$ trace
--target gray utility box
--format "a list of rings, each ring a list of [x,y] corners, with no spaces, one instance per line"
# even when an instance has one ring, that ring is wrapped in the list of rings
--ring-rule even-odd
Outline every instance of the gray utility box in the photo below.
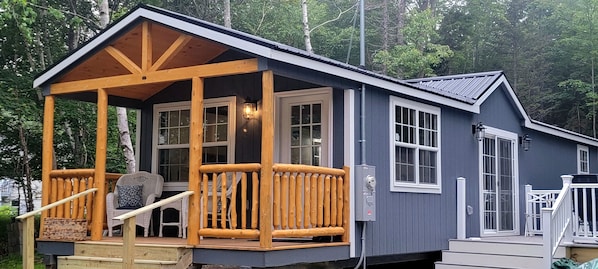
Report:
[[[355,219],[358,221],[375,221],[376,217],[376,184],[375,167],[367,165],[355,165],[355,203],[356,211]]]

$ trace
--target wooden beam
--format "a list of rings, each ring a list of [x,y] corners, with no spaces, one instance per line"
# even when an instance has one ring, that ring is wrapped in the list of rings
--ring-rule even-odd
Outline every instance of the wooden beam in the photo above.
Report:
[[[105,197],[106,193],[105,186],[106,161],[107,147],[107,135],[108,113],[108,96],[105,89],[100,88],[98,89],[97,112],[96,145],[95,172],[95,185],[98,190],[94,197],[91,228],[91,240],[98,241],[102,239],[103,224],[105,217],[106,211]]]
[[[106,88],[122,87],[154,83],[188,80],[194,77],[200,77],[205,78],[250,73],[259,71],[258,63],[257,59],[246,59],[226,62],[209,64],[163,70],[148,72],[141,74],[137,74],[123,75],[83,80],[57,83],[50,85],[50,94],[63,94],[79,92],[92,91],[99,88]]]
[[[262,166],[260,184],[260,218],[259,222],[260,240],[260,248],[272,249],[272,192],[273,168],[274,144],[272,140],[274,136],[274,79],[272,70],[263,71],[262,78],[262,145],[261,160]]]
[[[189,182],[188,187],[190,191],[194,191],[189,200],[188,221],[188,234],[187,243],[190,245],[197,245],[200,243],[198,233],[200,225],[200,178],[200,167],[202,163],[203,132],[204,92],[204,82],[202,78],[194,77],[192,80],[191,107],[191,118],[189,144]]]
[[[122,65],[133,74],[140,74],[141,72],[141,68],[136,64],[126,55],[119,50],[115,48],[112,46],[107,46],[104,50],[109,54]]]
[[[33,216],[22,219],[23,223],[23,231],[22,254],[22,264],[24,269],[34,269],[34,240],[35,242],[34,233],[34,219]]]
[[[136,217],[134,216],[124,220],[124,222],[122,226],[123,234],[123,269],[130,269],[134,268],[135,248],[136,226]]]
[[[191,40],[192,40],[192,36],[181,34],[160,57],[151,67],[148,71],[155,71],[159,69],[163,66],[169,63],[180,50],[183,49],[186,44]]]
[[[152,66],[153,60],[153,51],[152,44],[151,29],[151,25],[148,21],[144,21],[142,25],[142,57],[141,70],[146,71]]]
[[[54,120],[55,97],[51,95],[45,97],[43,130],[42,147],[42,196],[42,207],[49,204],[51,185],[50,175],[53,165],[53,142]],[[48,216],[48,211],[43,211],[40,223],[40,232],[45,228],[43,220]]]

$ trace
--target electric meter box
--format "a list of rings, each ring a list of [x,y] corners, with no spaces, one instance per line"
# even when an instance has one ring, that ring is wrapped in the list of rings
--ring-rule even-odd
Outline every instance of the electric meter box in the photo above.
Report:
[[[355,165],[355,203],[356,211],[355,219],[358,221],[375,221],[376,217],[376,184],[375,167],[367,165]]]

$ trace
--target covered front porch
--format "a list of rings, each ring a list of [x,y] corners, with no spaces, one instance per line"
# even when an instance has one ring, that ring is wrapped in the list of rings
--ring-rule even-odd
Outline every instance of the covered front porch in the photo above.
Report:
[[[283,71],[278,63],[189,32],[192,28],[212,37],[219,35],[209,27],[189,22],[185,32],[134,14],[126,17],[35,80],[38,86],[42,87],[45,100],[43,133],[42,206],[41,235],[48,219],[85,219],[90,233],[84,241],[105,242],[122,240],[125,255],[134,250],[136,244],[157,244],[170,240],[198,252],[218,251],[222,262],[232,250],[263,254],[269,251],[283,252],[304,249],[330,247],[336,258],[348,258],[350,223],[350,169],[344,163],[342,153],[333,158],[332,136],[342,141],[342,131],[333,129],[331,103],[344,101],[333,96],[335,83],[327,84],[321,79],[297,73],[298,69]],[[140,109],[138,136],[140,169],[164,177],[164,195],[155,203],[117,217],[123,220],[123,237],[106,237],[106,200],[121,175],[106,170],[108,111],[110,105]],[[55,131],[54,116],[61,108],[56,105],[57,97],[96,103],[97,117],[95,163],[92,168],[56,168],[53,153]],[[185,212],[187,239],[135,238],[135,218],[140,214],[183,199],[189,199]],[[304,105],[284,102],[305,89],[309,91],[305,96],[316,94],[330,98],[323,102],[307,98]],[[73,242],[44,239],[42,235],[38,240],[41,246],[57,249],[63,244],[74,246]],[[254,103],[255,115],[246,118],[241,107],[246,103]],[[319,238],[328,238],[324,244],[311,241]],[[281,132],[281,121],[288,132]],[[279,118],[289,117],[289,124]],[[217,181],[233,175],[234,179]],[[293,123],[300,116],[300,123]],[[154,226],[160,222],[154,218]]]

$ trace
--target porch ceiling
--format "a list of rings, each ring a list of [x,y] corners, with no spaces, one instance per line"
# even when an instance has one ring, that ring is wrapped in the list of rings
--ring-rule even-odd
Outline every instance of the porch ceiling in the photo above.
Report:
[[[206,39],[180,32],[153,22],[145,21],[137,24],[127,32],[111,40],[102,47],[96,48],[95,52],[52,83],[76,82],[81,81],[84,85],[86,80],[90,82],[94,79],[136,74],[143,76],[148,72],[184,67],[196,66],[206,64],[227,50],[227,47],[215,42]],[[174,82],[149,83],[138,85],[130,85],[105,89],[110,95],[141,100],[146,100]],[[81,91],[89,91],[83,87]],[[148,59],[145,64],[144,59]]]

